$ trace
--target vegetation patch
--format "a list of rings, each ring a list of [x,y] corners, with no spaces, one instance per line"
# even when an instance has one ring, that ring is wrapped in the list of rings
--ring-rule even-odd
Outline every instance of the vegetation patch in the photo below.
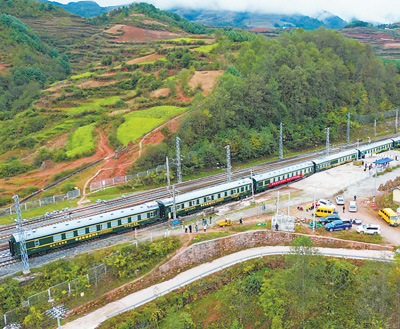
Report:
[[[67,146],[67,152],[66,154],[68,158],[79,158],[83,156],[88,156],[93,154],[95,150],[95,145],[94,141],[93,134],[95,123],[77,128],[74,133],[70,137]]]
[[[203,52],[209,52],[213,50],[217,45],[218,44],[214,44],[210,45],[205,45],[195,48],[194,47],[194,51]]]
[[[118,96],[107,97],[109,98],[100,99],[96,99],[89,103],[83,103],[76,107],[69,108],[65,109],[62,109],[71,114],[75,115],[87,112],[96,112],[103,108],[103,106],[112,106],[116,104],[116,103],[122,99]]]
[[[156,128],[169,119],[181,113],[185,112],[188,108],[183,108],[172,106],[158,106],[145,110],[141,111],[137,111],[124,115],[125,122],[121,125],[119,127],[117,131],[117,137],[120,142],[125,145],[132,141],[133,142],[145,134]]]
[[[78,80],[80,79],[92,77],[95,74],[92,72],[86,72],[78,75],[74,75],[69,78],[72,80]]]

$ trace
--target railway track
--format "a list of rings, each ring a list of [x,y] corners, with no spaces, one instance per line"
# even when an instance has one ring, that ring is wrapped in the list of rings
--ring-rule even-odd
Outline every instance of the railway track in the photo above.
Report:
[[[15,263],[19,262],[19,260],[12,257],[7,247],[8,246],[0,246],[0,267],[5,267]]]
[[[172,197],[172,188],[161,187],[152,190],[136,193],[129,196],[117,198],[103,203],[89,205],[84,208],[76,208],[55,214],[50,217],[41,216],[27,221],[23,224],[26,229],[33,229],[39,227],[98,214],[123,208],[142,204],[151,201],[168,197]],[[320,150],[309,153],[297,155],[284,159],[280,159],[265,163],[249,167],[236,170],[232,172],[232,181],[246,176],[250,176],[250,173],[257,174],[283,166],[287,166],[300,161],[306,161],[323,155],[326,150]],[[227,181],[227,173],[220,173],[214,175],[183,182],[175,185],[177,194],[180,194],[207,187],[219,184]],[[0,243],[5,242],[16,230],[15,225],[0,227]],[[332,153],[356,147],[357,143],[352,143],[338,146],[330,148]]]

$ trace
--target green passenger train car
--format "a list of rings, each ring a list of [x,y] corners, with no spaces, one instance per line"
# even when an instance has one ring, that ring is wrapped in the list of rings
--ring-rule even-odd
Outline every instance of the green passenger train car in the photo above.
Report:
[[[326,156],[318,159],[312,160],[315,166],[314,171],[317,172],[325,170],[354,160],[357,159],[358,154],[358,150],[352,149],[354,150],[350,150],[331,155]]]
[[[372,154],[380,153],[388,150],[394,147],[394,143],[392,139],[382,141],[368,144],[361,146],[357,148],[359,158],[364,158],[370,156],[372,156]]]
[[[60,223],[31,230],[25,232],[26,248],[29,255],[44,253],[51,250],[113,233],[124,231],[137,227],[150,224],[160,220],[160,208],[157,202],[153,201],[141,205],[117,210],[85,218],[78,219]],[[21,257],[20,246],[20,238],[19,234],[13,234],[9,241],[9,246],[12,256]]]
[[[260,192],[281,184],[296,180],[311,175],[314,171],[314,164],[310,161],[297,164],[268,172],[261,174],[253,175],[253,179],[255,183],[255,191]]]
[[[177,216],[190,213],[215,205],[234,199],[237,199],[248,195],[252,193],[252,180],[248,177],[243,179],[226,183],[186,193],[181,195],[177,195],[175,199]],[[173,198],[166,198],[159,201],[161,211],[165,213],[166,218],[170,219],[173,218]]]

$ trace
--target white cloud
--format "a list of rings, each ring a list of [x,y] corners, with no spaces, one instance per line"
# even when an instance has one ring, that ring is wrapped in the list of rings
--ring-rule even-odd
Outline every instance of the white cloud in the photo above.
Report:
[[[197,9],[204,9],[241,11],[290,14],[297,13],[312,16],[324,10],[349,21],[355,18],[371,22],[389,23],[394,22],[400,22],[400,1],[396,0],[299,0],[220,0],[142,0],[140,1],[152,3],[157,7],[163,9],[169,9],[175,7],[181,7]],[[126,4],[130,2],[129,0],[95,0],[102,6],[108,6]],[[58,0],[59,2],[66,3],[70,2],[70,0]]]

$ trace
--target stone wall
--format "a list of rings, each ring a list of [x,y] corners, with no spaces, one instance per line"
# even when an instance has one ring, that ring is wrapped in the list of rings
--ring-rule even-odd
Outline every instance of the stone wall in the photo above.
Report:
[[[192,267],[211,260],[242,250],[249,248],[264,246],[288,245],[294,239],[302,234],[283,232],[278,232],[270,230],[256,230],[236,234],[226,237],[219,238],[214,240],[206,241],[194,244],[179,254],[174,257],[168,262],[160,267],[160,271],[165,273],[171,270],[179,269],[183,270],[188,267]],[[362,249],[383,250],[391,250],[392,248],[375,244],[344,240],[329,237],[305,235],[313,240],[314,244],[321,247]]]

